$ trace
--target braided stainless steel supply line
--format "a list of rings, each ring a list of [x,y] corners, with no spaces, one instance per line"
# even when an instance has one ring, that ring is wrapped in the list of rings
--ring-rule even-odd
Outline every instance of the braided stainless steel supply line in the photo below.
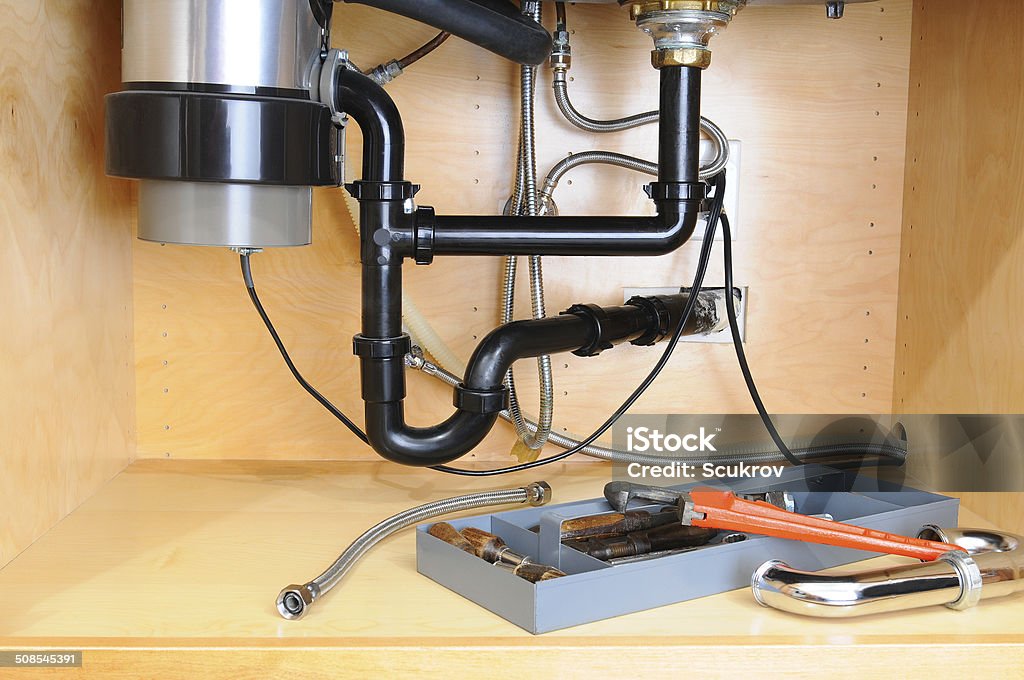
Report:
[[[551,499],[551,488],[546,482],[540,481],[521,487],[474,493],[436,501],[406,510],[384,520],[366,531],[348,546],[328,569],[311,581],[302,585],[289,585],[279,593],[276,602],[277,611],[286,619],[300,619],[307,613],[312,604],[337,585],[357,561],[383,539],[401,530],[435,517],[478,508],[500,505],[523,504],[538,506],[546,504]]]
[[[624,464],[636,463],[642,465],[662,465],[675,461],[699,464],[705,462],[723,464],[745,462],[749,464],[786,462],[786,457],[773,447],[758,449],[735,449],[720,451],[713,456],[697,453],[692,455],[682,454],[652,456],[593,444],[579,450],[582,454],[606,461]],[[791,446],[791,450],[798,458],[810,460],[814,458],[861,451],[869,447],[860,443],[841,443],[829,445],[818,445],[799,448]],[[406,355],[405,362],[408,367],[421,371],[451,386],[459,385],[461,378],[428,361],[414,348],[414,353]],[[577,435],[552,431],[548,440],[560,448],[569,449],[578,446],[583,439]],[[899,461],[905,460],[906,452],[894,446],[878,446],[881,454]],[[535,422],[524,416],[526,427],[535,430],[537,426]],[[512,422],[508,410],[498,413],[502,419]]]
[[[558,210],[553,198],[553,193],[562,177],[572,169],[585,164],[604,164],[616,166],[650,175],[656,176],[658,171],[658,163],[619,153],[595,150],[571,154],[553,166],[546,176],[539,197],[542,213],[558,215]],[[720,127],[708,119],[701,117],[701,131],[707,135],[715,148],[716,154],[713,160],[699,169],[699,178],[705,180],[713,176],[726,166],[730,157],[730,150],[727,137]],[[511,204],[515,204],[517,199],[514,194]]]
[[[573,168],[586,164],[607,164],[655,176],[658,170],[657,163],[620,153],[595,150],[577,153],[567,156],[550,169],[545,179],[540,198],[542,206],[551,206],[553,193],[562,177]],[[713,176],[728,164],[729,156],[728,138],[719,126],[705,118],[701,118],[701,129],[710,139],[716,150],[716,157],[706,165],[702,165],[699,171],[699,177],[703,180]]]
[[[566,81],[556,72],[553,86],[557,105],[564,117],[573,125],[586,131],[598,133],[606,133],[626,130],[645,125],[658,123],[659,115],[657,110],[622,118],[610,120],[597,120],[586,117],[574,107],[568,95]],[[700,120],[700,129],[715,145],[717,153],[712,162],[701,168],[701,178],[705,179],[713,176],[725,168],[729,157],[728,140],[721,129],[711,120],[702,116]]]
[[[564,5],[559,4],[558,22],[552,47],[550,65],[552,72],[552,85],[554,98],[558,108],[567,121],[576,127],[589,132],[606,133],[622,131],[658,122],[660,114],[657,110],[649,111],[615,119],[601,120],[588,117],[575,108],[568,94],[568,74],[572,61],[569,40],[570,33],[565,23]],[[709,137],[717,148],[716,158],[702,169],[701,179],[714,176],[727,166],[729,151],[728,141],[720,129],[709,120],[701,117],[701,131]]]
[[[576,109],[569,98],[567,90],[567,79],[559,78],[557,72],[553,85],[554,95],[557,106],[565,118],[575,126],[586,131],[600,133],[623,131],[649,124],[657,123],[659,118],[659,112],[655,110],[615,119],[605,120],[598,120],[587,117]]]
[[[541,201],[544,206],[553,206],[553,194],[561,178],[570,170],[583,164],[606,164],[616,166],[650,175],[657,175],[657,163],[618,153],[602,151],[586,151],[568,156],[560,161],[548,172],[541,190]],[[701,175],[703,179],[703,169]]]

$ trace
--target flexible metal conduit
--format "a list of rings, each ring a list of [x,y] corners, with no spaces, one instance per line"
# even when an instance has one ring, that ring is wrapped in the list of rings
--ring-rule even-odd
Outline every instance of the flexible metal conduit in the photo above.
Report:
[[[520,89],[521,119],[517,165],[516,193],[519,197],[516,214],[534,216],[539,214],[539,199],[537,188],[535,122],[535,89],[536,67],[524,65],[520,67]],[[550,356],[546,354],[537,357],[538,382],[540,395],[537,427],[533,430],[528,428],[523,418],[514,376],[514,369],[510,368],[505,377],[505,383],[508,388],[508,412],[519,440],[530,450],[541,450],[547,441],[552,427],[554,403],[554,389]],[[542,258],[533,254],[529,259],[529,270],[531,313],[534,319],[544,318],[546,314]],[[515,290],[517,264],[516,256],[508,256],[503,277],[500,324],[506,324],[514,321]],[[524,3],[524,13],[539,22],[541,13],[541,2]]]
[[[935,605],[944,605],[953,609],[968,609],[982,599],[1004,596],[1024,590],[1024,557],[1019,536],[980,529],[960,528],[941,528],[927,524],[917,536],[929,540],[938,540],[964,548],[967,552],[952,550],[937,561],[844,574],[799,571],[776,559],[766,562],[754,572],[751,583],[754,596],[760,604],[793,613],[817,617],[842,618]]]
[[[490,506],[513,504],[545,505],[551,498],[550,486],[541,480],[523,487],[475,493],[436,501],[409,509],[386,519],[367,530],[348,546],[328,569],[308,583],[301,585],[289,585],[279,593],[275,604],[281,616],[287,619],[300,619],[307,613],[312,604],[336,586],[360,558],[382,540],[401,530],[435,517]]]

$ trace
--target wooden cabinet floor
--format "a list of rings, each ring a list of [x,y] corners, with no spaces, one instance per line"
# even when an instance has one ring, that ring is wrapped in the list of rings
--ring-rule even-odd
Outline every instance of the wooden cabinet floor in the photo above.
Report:
[[[745,589],[538,636],[531,635],[416,573],[412,531],[390,538],[374,550],[301,621],[285,621],[277,615],[273,599],[283,586],[315,577],[357,535],[380,519],[413,505],[461,493],[546,479],[553,486],[555,502],[598,496],[610,470],[604,465],[567,464],[503,479],[463,479],[381,463],[148,461],[135,463],[0,571],[0,649],[56,648],[85,650],[82,677],[471,677],[522,675],[530,677],[656,677],[665,670],[706,677],[785,672],[788,677],[916,677],[952,671],[985,672],[991,677],[1024,677],[1024,596],[985,601],[970,611],[956,612],[940,607],[840,621],[803,618],[760,607]],[[967,509],[961,509],[961,525],[987,524]]]

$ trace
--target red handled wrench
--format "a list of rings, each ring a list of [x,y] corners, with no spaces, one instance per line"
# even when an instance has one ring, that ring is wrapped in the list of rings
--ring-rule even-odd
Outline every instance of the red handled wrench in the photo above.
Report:
[[[806,542],[905,556],[931,562],[951,550],[964,550],[956,545],[913,538],[790,512],[765,502],[746,500],[731,492],[705,487],[684,491],[617,481],[606,484],[604,493],[606,498],[616,512],[624,512],[630,501],[636,499],[665,504],[675,504],[678,508],[681,523],[687,525],[757,534]]]

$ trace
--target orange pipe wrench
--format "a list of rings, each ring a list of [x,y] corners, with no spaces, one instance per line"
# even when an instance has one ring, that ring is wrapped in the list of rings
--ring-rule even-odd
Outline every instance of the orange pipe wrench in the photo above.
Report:
[[[681,524],[757,534],[800,541],[909,557],[931,562],[951,550],[964,550],[956,545],[913,538],[791,512],[762,501],[745,500],[732,492],[705,487],[684,491],[624,482],[611,482],[605,486],[605,497],[616,512],[624,512],[631,499],[640,499],[657,503],[674,504],[678,507]]]

